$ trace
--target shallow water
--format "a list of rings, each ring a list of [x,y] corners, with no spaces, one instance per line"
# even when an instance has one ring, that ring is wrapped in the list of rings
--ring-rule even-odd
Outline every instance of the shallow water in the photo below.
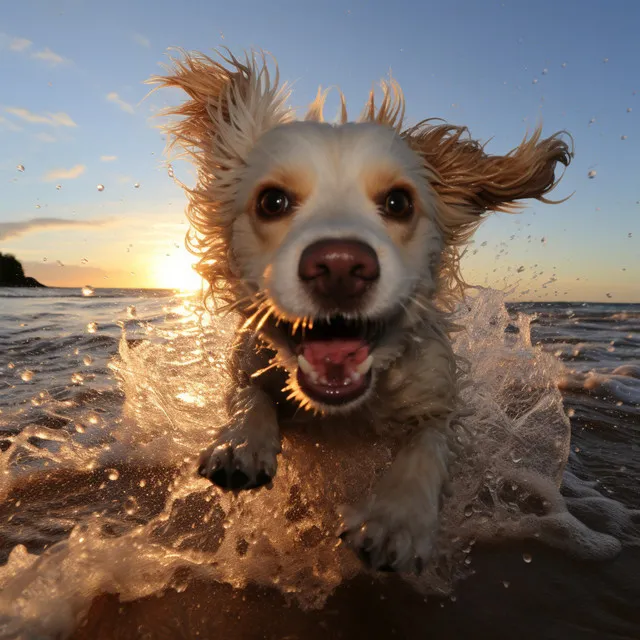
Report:
[[[218,490],[195,474],[196,459],[223,421],[220,398],[232,323],[199,314],[196,299],[160,291],[99,290],[87,298],[78,290],[0,290],[0,435],[2,439],[0,533],[4,565],[0,568],[0,630],[2,637],[65,637],[73,633],[98,593],[117,593],[126,602],[174,589],[180,594],[193,579],[245,588],[249,583],[272,588],[305,611],[322,608],[333,592],[363,572],[357,560],[335,537],[340,508],[365,496],[391,458],[397,444],[392,435],[373,437],[365,427],[332,422],[310,430],[301,415],[283,428],[283,454],[274,486],[236,496]],[[498,292],[482,291],[459,314],[465,329],[456,339],[456,351],[470,362],[469,384],[463,395],[471,414],[462,417],[452,436],[461,452],[453,470],[451,493],[444,505],[436,553],[424,576],[406,580],[419,595],[451,596],[456,581],[472,573],[475,542],[518,540],[546,544],[586,563],[614,558],[623,547],[637,545],[640,465],[640,305],[522,304],[505,308]]]

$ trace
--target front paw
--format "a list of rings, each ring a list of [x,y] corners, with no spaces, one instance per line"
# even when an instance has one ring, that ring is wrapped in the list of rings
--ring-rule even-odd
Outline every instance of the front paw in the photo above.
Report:
[[[253,443],[248,440],[238,441],[233,438],[226,439],[223,437],[202,453],[200,457],[198,473],[223,489],[239,490],[256,488],[269,483],[275,475],[277,467],[277,455],[280,451],[280,443]]]
[[[381,497],[373,500],[368,506],[357,509],[349,509],[344,513],[340,537],[359,557],[368,568],[381,571],[392,571],[420,574],[431,556],[438,521],[437,512],[431,513],[425,505],[411,505],[401,500],[386,500]]]

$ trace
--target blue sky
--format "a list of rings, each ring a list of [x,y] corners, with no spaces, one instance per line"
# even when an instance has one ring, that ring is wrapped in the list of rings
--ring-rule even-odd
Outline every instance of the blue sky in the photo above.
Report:
[[[391,70],[405,92],[409,122],[435,116],[469,126],[474,137],[490,141],[489,152],[507,153],[541,117],[548,133],[567,128],[575,138],[576,158],[556,193],[560,197],[576,192],[567,203],[552,207],[534,203],[522,216],[493,216],[480,231],[465,263],[468,280],[483,285],[516,285],[515,299],[550,299],[640,301],[640,43],[640,2],[566,1],[332,2],[198,2],[138,1],[24,0],[4,6],[0,33],[0,250],[13,252],[25,263],[28,272],[50,284],[109,286],[176,286],[185,275],[188,259],[181,248],[185,231],[183,195],[167,174],[163,156],[164,143],[152,116],[159,108],[180,99],[176,93],[157,93],[143,101],[148,89],[142,81],[157,72],[169,46],[206,51],[224,44],[237,54],[253,46],[275,54],[283,78],[294,83],[293,104],[302,108],[314,98],[318,85],[338,85],[344,90],[352,117],[358,114],[371,86]],[[327,116],[337,111],[337,96],[329,97]],[[177,174],[189,182],[190,170],[177,165]]]

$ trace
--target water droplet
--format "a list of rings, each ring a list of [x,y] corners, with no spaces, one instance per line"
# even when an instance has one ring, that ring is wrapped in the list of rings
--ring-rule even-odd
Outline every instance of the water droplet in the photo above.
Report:
[[[82,384],[84,380],[84,378],[81,374],[76,372],[72,374],[71,378],[71,382],[74,384]]]
[[[597,118],[593,117],[589,120],[589,125],[591,125],[595,123]]]
[[[63,265],[62,261],[58,260],[56,262],[58,266],[63,267],[64,267],[64,263]]]
[[[167,171],[168,175],[170,178],[174,178],[174,170],[171,164],[170,163],[167,167]]]
[[[597,174],[598,173],[594,170],[590,170],[588,173],[588,178],[591,179],[595,178]]]
[[[532,557],[530,553],[525,552],[524,554],[523,552],[523,561],[528,564],[532,562]]]
[[[105,188],[103,184],[98,184],[97,186],[97,190],[100,192],[104,191],[104,187]]]
[[[56,184],[56,190],[61,190],[62,186],[63,185],[58,184],[57,186]]]
[[[525,267],[524,266],[520,266],[519,268],[518,266],[517,273],[522,273],[525,269]]]
[[[86,429],[85,428],[82,424],[78,423],[77,422],[74,426],[76,432],[81,433],[85,433]]]
[[[115,469],[107,469],[105,470],[108,475],[108,479],[112,481],[115,481],[119,479],[119,472]]]
[[[98,324],[95,322],[89,322],[87,326],[87,331],[90,333],[96,333],[98,329]]]
[[[125,501],[125,511],[128,515],[132,515],[139,509],[138,504],[136,499],[132,496],[128,496]]]
[[[473,513],[473,509],[472,505],[467,505],[464,510],[464,513],[465,517],[470,517]]]
[[[140,184],[136,182],[134,185],[134,188],[138,189],[140,186]]]
[[[126,308],[127,316],[131,318],[135,318],[137,315],[137,311],[135,306],[131,305]]]
[[[546,75],[548,73],[548,69],[546,68],[545,67],[542,71],[542,75]]]
[[[541,239],[541,243],[544,244],[546,244],[547,240],[546,237],[542,237]]]
[[[85,285],[82,289],[81,291],[83,296],[88,297],[93,296],[95,292],[95,290],[92,286],[88,285]]]
[[[561,65],[562,68],[566,68],[567,64],[566,62],[563,62]]]
[[[91,424],[94,425],[98,424],[99,420],[99,419],[98,415],[94,413],[90,413],[87,417],[87,421]]]
[[[47,262],[47,258],[45,257],[44,256],[42,261],[44,262]]]
[[[467,556],[464,561],[464,562],[466,565],[470,565],[472,561],[470,556]]]
[[[632,112],[632,108],[630,107],[629,106],[626,110],[627,113],[631,113]]]
[[[605,57],[603,60],[603,64],[604,62],[605,64],[609,62],[609,58]]]
[[[93,358],[89,355],[85,355],[83,358],[83,364],[86,366],[88,366],[92,364],[93,360]]]
[[[88,259],[86,258],[82,258],[81,260],[81,264],[86,264],[88,263]]]
[[[536,78],[535,77],[532,81],[532,84],[536,84],[538,83],[538,79]]]
[[[22,172],[26,171],[24,165],[20,164],[18,164],[16,168],[17,168],[17,171]]]
[[[607,298],[612,298],[612,294],[608,292],[606,294]]]
[[[508,589],[510,585],[510,582],[508,581],[503,581],[502,583],[505,589]]]
[[[627,138],[627,136],[625,135],[621,135],[620,139],[622,140],[626,140]]]
[[[25,382],[28,382],[32,380],[34,376],[33,372],[29,370],[24,370],[20,375],[21,379]]]
[[[36,209],[40,209],[41,207],[41,205],[40,204],[36,204],[35,207]]]
[[[567,416],[570,418],[575,416],[575,409],[571,408],[570,407],[567,411]]]
[[[628,238],[632,238],[632,232],[629,232],[627,235]]]

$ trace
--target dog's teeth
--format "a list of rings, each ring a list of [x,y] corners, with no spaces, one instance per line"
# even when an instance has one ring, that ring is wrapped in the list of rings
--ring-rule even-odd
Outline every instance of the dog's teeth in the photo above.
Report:
[[[310,374],[315,373],[313,366],[309,362],[301,353],[297,358],[300,369],[306,374]]]
[[[353,371],[351,375],[351,380],[354,382],[358,382],[360,379],[361,378],[361,374],[357,371]]]
[[[318,383],[318,375],[311,364],[303,355],[298,355],[298,363],[300,368],[307,377],[314,383]]]
[[[323,385],[328,385],[328,381],[326,377],[324,376],[323,376],[319,378],[319,382]]]
[[[343,381],[343,386],[347,386],[351,384],[352,380],[350,377],[345,377]]]
[[[373,363],[373,356],[369,355],[365,360],[356,367],[356,371],[361,375],[365,375],[370,369]]]

